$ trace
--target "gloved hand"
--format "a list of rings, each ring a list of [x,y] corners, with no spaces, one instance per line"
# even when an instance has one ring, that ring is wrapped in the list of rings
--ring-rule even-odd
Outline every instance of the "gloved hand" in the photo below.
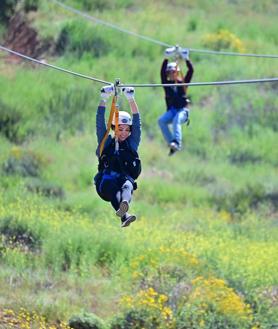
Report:
[[[113,94],[114,94],[114,85],[110,84],[112,85],[108,85],[101,88],[101,98],[103,101],[107,101],[109,97]]]
[[[185,48],[180,48],[179,51],[180,56],[185,60],[189,60],[189,49]]]
[[[164,53],[165,57],[172,57],[176,55],[176,47],[169,47],[171,48],[166,48],[165,52]]]
[[[122,90],[124,94],[128,101],[131,100],[135,99],[134,98],[135,93],[135,89],[132,87],[124,87]]]

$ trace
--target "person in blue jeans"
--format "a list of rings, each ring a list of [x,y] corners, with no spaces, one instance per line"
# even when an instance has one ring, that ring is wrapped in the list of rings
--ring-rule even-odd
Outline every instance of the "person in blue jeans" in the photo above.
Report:
[[[105,113],[107,100],[114,92],[114,85],[106,86],[101,89],[101,99],[97,110],[96,121],[96,129],[98,145],[96,152],[99,161],[98,168],[98,173],[94,176],[94,181],[98,195],[104,200],[110,202],[115,211],[117,216],[121,218],[121,226],[126,227],[136,220],[136,216],[128,213],[129,207],[132,197],[133,191],[137,189],[137,185],[135,181],[141,173],[141,162],[137,153],[141,138],[141,122],[138,107],[134,98],[134,88],[130,87],[124,88],[123,92],[127,99],[132,113],[132,117],[128,112],[123,111],[119,111],[118,122],[118,129],[116,129],[116,123],[115,114],[112,123],[112,129],[114,132],[113,136],[109,134],[104,144],[102,152],[100,152],[100,146],[106,132]]]
[[[176,62],[169,62],[167,57],[164,59],[161,68],[161,80],[162,84],[172,83],[176,86],[164,86],[165,98],[167,109],[165,113],[157,120],[162,133],[170,149],[169,155],[173,155],[177,151],[181,150],[182,142],[182,130],[181,125],[189,121],[189,112],[188,105],[190,101],[186,96],[187,86],[179,86],[180,83],[188,83],[191,81],[194,71],[193,66],[189,58],[189,51],[186,49],[172,47],[166,49],[165,54],[168,57],[174,56],[178,56],[185,60],[187,67],[187,72],[184,77],[180,75],[180,68]],[[172,126],[172,132],[169,128],[170,123]]]

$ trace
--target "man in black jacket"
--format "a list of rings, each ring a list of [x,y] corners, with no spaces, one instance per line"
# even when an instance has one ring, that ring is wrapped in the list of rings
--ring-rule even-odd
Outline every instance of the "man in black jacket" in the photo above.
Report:
[[[193,74],[193,66],[189,58],[189,53],[188,49],[172,47],[166,49],[165,54],[167,57],[174,56],[178,56],[185,60],[187,67],[187,72],[185,76],[181,76],[180,68],[176,62],[169,62],[167,58],[163,61],[161,69],[161,82],[164,84],[176,84],[176,86],[164,86],[166,106],[167,106],[167,111],[159,118],[158,123],[165,139],[170,149],[169,155],[173,154],[177,151],[181,149],[182,141],[182,134],[181,125],[189,121],[189,109],[187,108],[189,101],[186,95],[187,86],[178,86],[182,83],[188,83],[191,81]],[[171,132],[169,128],[169,124],[172,124],[173,131]]]

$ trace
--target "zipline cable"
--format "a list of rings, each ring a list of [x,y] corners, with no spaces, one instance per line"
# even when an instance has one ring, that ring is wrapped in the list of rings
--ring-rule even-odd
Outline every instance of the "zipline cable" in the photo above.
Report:
[[[272,82],[278,82],[278,78],[264,78],[262,79],[241,80],[226,81],[222,81],[204,82],[184,83],[180,83],[176,84],[175,83],[171,84],[125,84],[120,84],[119,87],[156,87],[185,86],[201,86],[220,85],[224,85],[245,84],[259,83]]]
[[[65,4],[64,4],[57,0],[49,0],[52,2],[69,11],[78,15],[82,16],[87,19],[106,26],[111,28],[128,34],[154,43],[166,47],[172,47],[173,45],[163,42],[157,40],[128,30],[121,27],[112,23],[104,21],[104,20],[94,17],[74,8]],[[233,52],[217,51],[201,49],[188,48],[190,52],[203,53],[208,54],[232,56],[250,57],[265,58],[278,58],[278,55],[264,54],[241,53]]]
[[[162,42],[161,42],[152,38],[145,36],[139,34],[120,27],[114,24],[107,22],[103,20],[89,15],[72,7],[71,7],[56,0],[49,0],[52,2],[62,7],[67,10],[84,17],[89,20],[93,21],[99,24],[107,26],[111,28],[128,34],[157,44],[163,46],[170,47],[172,46],[166,43]]]
[[[36,63],[42,65],[67,73],[71,74],[78,77],[83,78],[94,81],[109,85],[113,83],[95,78],[75,72],[50,64],[44,62],[22,54],[0,45],[0,50],[2,50],[10,53],[20,57]],[[245,80],[223,81],[206,82],[184,83],[179,83],[178,86],[197,86],[220,85],[244,84],[256,83],[273,82],[277,82],[278,78],[266,78],[262,79]],[[177,86],[177,84],[120,84],[117,86],[121,88],[124,87],[158,87]]]
[[[112,83],[107,81],[102,80],[89,76],[85,75],[75,72],[69,70],[50,64],[44,62],[25,55],[18,52],[12,50],[1,45],[0,46],[0,50],[2,50],[8,52],[12,54],[28,60],[36,63],[42,65],[52,68],[56,70],[62,71],[62,72],[66,73],[79,77],[93,81],[94,81],[109,85]]]

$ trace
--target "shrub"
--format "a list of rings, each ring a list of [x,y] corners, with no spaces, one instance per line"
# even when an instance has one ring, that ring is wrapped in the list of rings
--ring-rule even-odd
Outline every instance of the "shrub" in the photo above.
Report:
[[[161,328],[171,328],[173,324],[173,313],[170,307],[167,305],[168,301],[168,297],[164,294],[160,294],[151,287],[145,290],[140,290],[136,295],[132,296],[124,296],[121,301],[125,311],[122,317],[117,319],[114,323],[111,328],[113,329],[146,328],[144,329]]]
[[[187,30],[190,32],[195,31],[196,31],[198,23],[197,24],[197,19],[193,18],[191,18],[188,24]]]
[[[208,47],[214,50],[219,51],[223,49],[231,49],[242,53],[245,52],[245,48],[243,42],[234,34],[229,31],[224,29],[220,29],[218,32],[205,35],[203,38],[203,43],[205,47]]]
[[[16,174],[25,177],[29,176],[34,177],[38,177],[40,172],[40,168],[41,162],[40,158],[35,154],[29,151],[25,151],[19,148],[16,147],[11,150],[11,155],[3,165],[3,169],[6,174],[12,175]]]
[[[17,328],[33,328],[56,329],[72,329],[63,321],[58,320],[56,323],[50,323],[46,320],[45,316],[35,311],[30,311],[22,307],[17,312],[12,309],[5,309],[5,308],[1,310],[1,316],[0,320],[1,324],[1,328],[15,328],[15,323]]]
[[[130,267],[132,271],[133,280],[138,280],[141,287],[149,288],[168,293],[173,292],[173,287],[176,287],[178,282],[184,282],[188,277],[192,278],[196,274],[192,274],[200,271],[202,265],[196,257],[184,249],[176,247],[168,247],[162,246],[158,249],[150,249],[143,254],[133,258]]]
[[[1,21],[6,24],[7,24],[9,20],[14,14],[17,8],[17,4],[20,2],[17,0],[1,0],[0,5],[0,23]],[[38,9],[39,1],[41,0],[24,0],[22,4],[23,8],[25,12],[37,10]]]
[[[21,115],[16,109],[11,107],[0,101],[0,133],[12,142],[17,142],[21,141],[22,137],[19,136],[19,127],[21,119]]]
[[[47,123],[51,128],[52,131],[56,129],[60,134],[64,129],[72,133],[79,131],[84,131],[85,127],[85,124],[89,122],[88,114],[86,114],[86,108],[88,108],[88,105],[91,100],[91,90],[83,88],[82,89],[75,87],[65,89],[61,92],[50,99],[48,103],[46,103],[46,111],[48,111],[46,118]]]
[[[253,163],[251,164],[257,163],[263,161],[263,160],[262,156],[256,154],[256,150],[246,150],[234,149],[234,151],[233,149],[229,155],[229,158],[230,162],[234,164],[243,165],[247,163]]]
[[[44,182],[36,180],[33,180],[33,181],[27,184],[27,189],[30,191],[46,197],[51,197],[63,199],[65,197],[65,193],[63,188],[54,184],[48,182]]]
[[[16,9],[16,6],[18,1],[16,0],[1,0],[0,5],[0,21],[4,22],[2,23],[7,23],[12,15],[13,15]]]
[[[82,313],[84,314],[73,316],[69,321],[69,326],[74,329],[103,329],[105,328],[105,324],[103,320],[96,316],[95,314],[91,313]]]
[[[4,237],[4,245],[8,247],[13,247],[11,248],[17,247],[27,249],[33,251],[39,248],[41,244],[41,241],[39,235],[31,230],[26,223],[20,221],[12,217],[1,218],[0,225],[0,232]]]
[[[95,57],[99,57],[108,53],[110,48],[110,46],[106,40],[106,38],[103,38],[99,33],[97,29],[87,24],[85,21],[76,20],[68,23],[63,27],[58,38],[56,45],[56,52],[60,55],[66,52],[70,52],[75,54],[79,59],[83,54],[85,52],[89,52]]]
[[[100,11],[109,9],[122,8],[126,8],[132,5],[133,0],[117,0],[119,1],[109,0],[104,1],[102,0],[81,0],[80,2],[85,11],[96,10],[100,10]]]
[[[218,210],[224,210],[234,215],[242,215],[251,209],[255,209],[259,207],[259,205],[263,203],[272,206],[274,210],[278,209],[278,192],[275,190],[267,192],[263,186],[259,184],[254,185],[248,185],[231,195],[225,195],[214,199],[214,201],[218,207]]]
[[[26,12],[33,11],[37,11],[39,4],[40,0],[25,0],[23,5],[25,13]]]
[[[110,326],[111,329],[131,329],[154,328],[154,326],[152,323],[148,323],[148,312],[147,312],[143,310],[131,310],[121,316],[118,316],[113,319]]]
[[[253,319],[250,306],[244,302],[240,296],[236,294],[233,290],[227,286],[223,280],[212,278],[206,279],[202,277],[198,277],[192,281],[193,288],[188,300],[181,308],[177,321],[176,328],[179,329],[195,329],[199,328],[210,329],[218,328],[233,329],[238,328],[245,329],[249,328]]]

